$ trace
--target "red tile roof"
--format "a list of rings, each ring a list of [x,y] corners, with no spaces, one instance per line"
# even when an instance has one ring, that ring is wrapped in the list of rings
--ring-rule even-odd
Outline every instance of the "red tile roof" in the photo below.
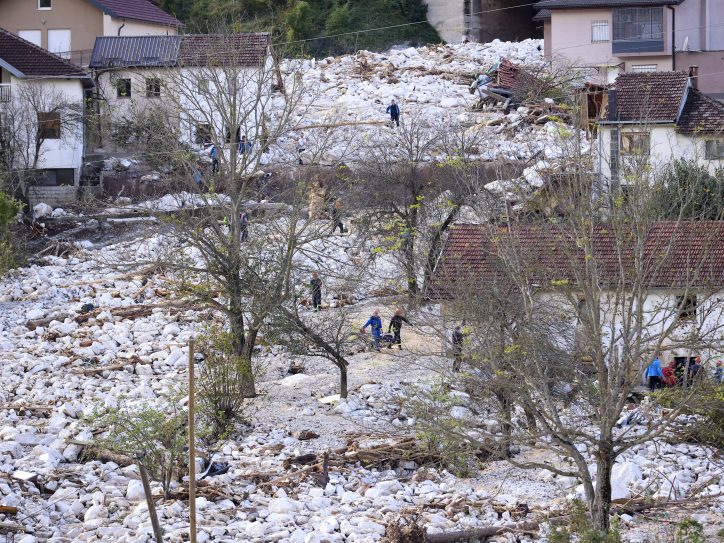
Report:
[[[529,281],[543,286],[555,281],[564,281],[575,285],[577,275],[583,271],[586,260],[583,251],[569,233],[552,224],[521,224],[510,228],[485,225],[457,225],[450,231],[440,262],[435,271],[427,295],[434,299],[451,298],[454,292],[510,279],[510,268],[500,256],[515,252],[517,265],[526,272]],[[647,235],[642,260],[646,283],[651,287],[703,286],[708,285],[724,288],[724,221],[707,221],[689,222],[661,221],[652,224]],[[630,246],[617,251],[618,241],[626,238],[624,234],[615,234],[611,228],[603,224],[594,228],[591,236],[596,268],[602,285],[612,285],[617,283],[634,262]]]
[[[684,133],[699,134],[724,134],[724,104],[705,95],[699,91],[694,89],[690,89],[685,106],[677,124],[677,130]]]
[[[674,123],[678,118],[688,86],[688,74],[684,72],[652,72],[650,73],[623,73],[618,76],[615,83],[616,109],[614,117],[609,116],[609,121],[633,121],[666,122]],[[612,108],[611,101],[608,108]]]
[[[55,77],[78,78],[91,78],[88,74],[78,67],[38,46],[15,35],[4,29],[0,28],[0,60],[8,66],[15,70],[17,77]]]
[[[148,0],[90,0],[90,2],[105,13],[117,18],[130,19],[149,22],[164,25],[180,27],[183,23]]]

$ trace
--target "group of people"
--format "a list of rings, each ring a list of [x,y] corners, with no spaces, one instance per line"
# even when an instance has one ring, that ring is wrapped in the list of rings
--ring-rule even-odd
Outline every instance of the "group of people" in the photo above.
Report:
[[[700,356],[696,356],[693,360],[689,360],[687,369],[687,360],[684,358],[673,358],[666,367],[662,367],[660,359],[657,355],[647,367],[644,375],[647,380],[649,390],[652,391],[665,387],[686,386],[690,385],[702,371],[702,360]],[[714,379],[717,383],[721,383],[724,379],[724,368],[720,359],[715,362]]]
[[[370,327],[373,341],[372,344],[377,353],[381,351],[381,343],[383,339],[388,342],[388,348],[391,349],[393,345],[397,345],[400,350],[402,349],[401,332],[403,322],[411,326],[413,326],[404,315],[401,309],[398,308],[389,323],[387,334],[383,336],[383,323],[378,310],[376,309],[360,330],[363,334],[368,326]]]

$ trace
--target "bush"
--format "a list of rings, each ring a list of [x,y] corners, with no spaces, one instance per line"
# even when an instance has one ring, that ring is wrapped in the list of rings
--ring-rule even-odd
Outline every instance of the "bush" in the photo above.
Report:
[[[691,389],[674,388],[661,390],[653,395],[662,406],[673,408],[683,406],[683,412],[687,414],[698,415],[700,419],[695,423],[688,423],[678,430],[684,440],[720,447],[724,441],[724,387],[708,381],[696,384],[696,390],[693,394]]]
[[[582,502],[576,501],[573,506],[573,510],[570,516],[570,522],[567,527],[553,528],[548,537],[549,543],[620,543],[622,542],[617,519],[613,521],[611,527],[607,533],[594,528],[592,523],[587,513],[587,509]]]
[[[152,479],[161,483],[165,499],[169,498],[174,471],[185,469],[185,455],[184,451],[187,441],[187,414],[179,405],[180,393],[165,396],[166,410],[161,409],[156,405],[144,404],[132,407],[117,407],[96,411],[89,419],[91,427],[95,430],[102,430],[104,433],[94,441],[95,445],[136,459],[146,467]],[[119,404],[123,403],[124,399],[119,399]]]
[[[705,539],[703,531],[703,526],[698,522],[692,519],[686,519],[678,525],[674,539],[675,543],[705,543]]]
[[[20,210],[20,203],[0,190],[0,276],[13,267],[16,262],[16,250],[14,246],[11,234],[10,227],[14,218]]]
[[[211,443],[226,439],[235,428],[237,423],[244,421],[245,411],[250,401],[246,394],[248,379],[248,362],[233,354],[233,339],[231,333],[212,327],[206,334],[197,340],[197,351],[203,354],[204,359],[201,363],[197,389],[199,420],[202,428],[198,438]]]
[[[705,167],[700,165],[694,160],[679,159],[670,164],[655,183],[653,194],[658,216],[663,219],[670,219],[675,220],[680,217],[685,220],[720,220],[724,218],[724,168],[718,168],[712,173]]]

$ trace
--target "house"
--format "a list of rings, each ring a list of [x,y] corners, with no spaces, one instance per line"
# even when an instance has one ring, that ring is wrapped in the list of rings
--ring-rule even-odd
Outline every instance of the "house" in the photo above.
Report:
[[[511,0],[441,0],[425,0],[428,21],[435,28],[442,39],[449,43],[460,43],[463,39],[478,42],[486,42],[498,39],[505,41],[516,41],[539,36],[532,21],[533,11],[532,5]]]
[[[546,58],[564,61],[579,66],[597,66],[611,82],[619,72],[642,72],[688,70],[690,66],[697,66],[700,78],[699,88],[703,93],[724,95],[724,73],[721,68],[724,63],[724,0],[542,0],[536,4],[538,12],[534,19],[543,26]]]
[[[223,132],[224,128],[221,116],[216,115],[211,123],[207,112],[213,109],[215,85],[231,85],[224,80],[232,73],[251,87],[248,91],[256,94],[254,74],[270,61],[269,49],[270,38],[268,33],[127,37],[99,37],[95,42],[90,65],[97,75],[99,95],[117,130],[125,117],[129,118],[143,111],[158,110],[163,107],[183,109],[173,114],[178,116],[181,141],[192,146],[200,146],[209,141],[211,131]],[[193,112],[203,110],[197,115]]]
[[[1,151],[8,164],[20,178],[30,200],[41,200],[53,205],[75,200],[83,157],[84,129],[83,117],[85,93],[94,86],[89,74],[65,60],[5,30],[0,28],[0,133],[2,137]]]
[[[618,227],[602,223],[592,226],[589,235],[592,258],[586,256],[581,248],[579,238],[559,225],[548,223],[520,223],[509,226],[462,224],[450,228],[441,257],[426,291],[428,298],[439,303],[447,327],[458,324],[465,308],[480,304],[491,291],[505,293],[509,289],[527,288],[534,300],[549,307],[555,307],[572,338],[580,332],[578,319],[581,308],[587,301],[579,288],[586,269],[592,269],[591,261],[595,261],[596,289],[600,289],[602,320],[608,330],[621,330],[621,319],[636,319],[642,328],[650,327],[654,341],[668,325],[674,331],[664,340],[665,359],[703,354],[705,358],[722,356],[724,345],[719,341],[724,318],[724,221],[653,221],[635,235],[629,235]],[[686,340],[695,329],[701,341],[710,338],[719,345],[700,353],[689,346]],[[643,287],[639,290],[642,312],[620,301],[634,284]],[[640,250],[634,259],[634,247],[640,240]],[[512,272],[521,283],[511,281]]]
[[[149,0],[0,0],[0,26],[29,41],[80,65],[87,65],[96,36],[122,36],[175,35],[182,23]]]
[[[609,92],[607,116],[599,121],[600,172],[606,179],[613,179],[625,184],[626,172],[630,165],[639,162],[641,157],[647,157],[648,166],[659,168],[674,159],[693,159],[711,171],[724,165],[724,104],[705,95],[697,89],[697,78],[682,72],[656,72],[652,73],[623,73],[617,77],[614,89]]]

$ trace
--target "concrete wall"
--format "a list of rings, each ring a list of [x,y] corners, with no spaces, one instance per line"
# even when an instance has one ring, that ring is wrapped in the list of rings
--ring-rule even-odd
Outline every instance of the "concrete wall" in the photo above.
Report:
[[[592,34],[591,25],[594,20],[605,20],[609,22],[609,38],[612,34],[611,9],[592,9],[590,10],[553,10],[551,18],[551,52],[554,58],[564,58],[578,65],[590,65],[613,64],[619,61],[612,56],[611,41],[592,43]]]
[[[61,186],[53,187],[37,186],[32,186],[28,188],[28,200],[31,208],[38,203],[43,202],[54,208],[66,206],[77,202],[79,188],[76,186]]]
[[[650,131],[650,146],[649,163],[654,171],[664,167],[673,160],[682,158],[695,160],[701,165],[713,172],[718,167],[724,166],[724,160],[705,160],[705,146],[706,136],[698,137],[677,133],[672,125],[656,126],[658,125],[643,126],[621,125],[620,129],[623,134],[627,131],[635,132]],[[600,171],[604,178],[611,178],[610,160],[611,138],[611,125],[600,126],[599,135],[600,141],[598,147],[601,155],[600,166]]]
[[[547,60],[551,60],[552,56],[552,39],[551,20],[550,19],[543,21],[543,28],[544,50],[544,56]]]
[[[450,43],[460,43],[466,31],[472,41],[487,42],[497,39],[504,41],[514,41],[534,37],[538,37],[535,24],[531,21],[534,14],[532,6],[513,7],[523,3],[513,0],[470,0],[470,16],[465,16],[464,11],[464,0],[425,0],[428,10],[427,17],[429,22],[438,32],[443,40]]]
[[[114,18],[107,14],[103,14],[102,27],[103,36],[135,36],[158,35],[177,35],[177,27],[148,23],[134,20]]]
[[[102,13],[86,0],[53,0],[51,10],[39,10],[37,0],[0,0],[0,26],[16,34],[21,30],[41,30],[41,46],[48,49],[48,30],[57,29],[71,29],[71,50],[93,49],[96,36],[103,35]]]

